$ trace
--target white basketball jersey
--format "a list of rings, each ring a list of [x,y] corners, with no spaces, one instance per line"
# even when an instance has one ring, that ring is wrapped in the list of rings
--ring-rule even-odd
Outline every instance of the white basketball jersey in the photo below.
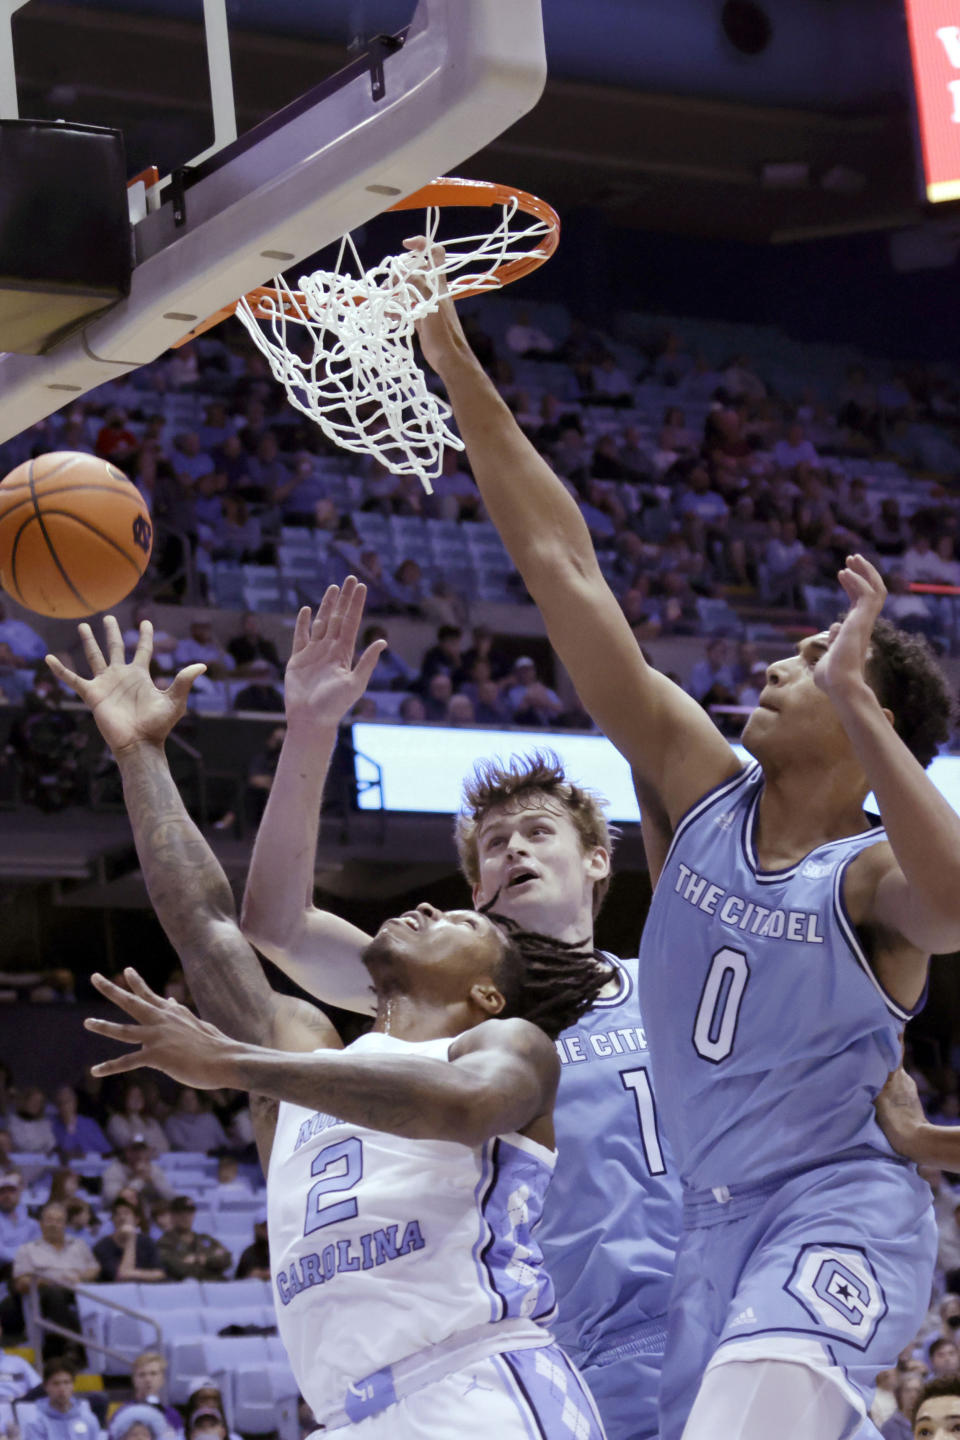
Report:
[[[301,1391],[319,1421],[343,1405],[348,1387],[376,1370],[473,1327],[509,1318],[528,1322],[538,1344],[556,1303],[533,1233],[555,1162],[555,1152],[517,1133],[497,1136],[476,1147],[445,1141],[412,1140],[346,1123],[333,1116],[284,1103],[280,1107],[269,1170],[268,1215],[271,1263],[279,1330]],[[371,1032],[348,1046],[350,1054],[447,1060],[451,1039],[410,1042]]]

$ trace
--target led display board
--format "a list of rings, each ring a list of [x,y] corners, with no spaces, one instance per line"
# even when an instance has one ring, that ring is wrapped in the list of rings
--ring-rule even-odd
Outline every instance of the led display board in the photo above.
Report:
[[[905,0],[910,41],[926,195],[932,203],[960,199],[960,6],[956,0]]]

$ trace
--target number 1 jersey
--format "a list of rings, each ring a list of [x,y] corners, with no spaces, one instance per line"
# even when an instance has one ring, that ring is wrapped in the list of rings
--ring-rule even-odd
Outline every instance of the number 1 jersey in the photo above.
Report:
[[[271,1263],[279,1331],[301,1391],[319,1421],[342,1406],[345,1393],[358,1379],[472,1328],[510,1319],[510,1348],[550,1343],[550,1336],[541,1327],[555,1312],[554,1293],[533,1234],[554,1168],[555,1152],[517,1133],[494,1137],[477,1147],[452,1142],[408,1139],[347,1123],[331,1115],[283,1103],[280,1108],[269,1169],[268,1216]],[[451,1039],[411,1042],[371,1032],[347,1047],[352,1054],[447,1061]]]
[[[763,779],[759,765],[751,765],[698,802],[679,823],[643,929],[639,972],[641,1009],[654,1041],[652,1058],[658,1103],[683,1183],[697,1192],[754,1183],[785,1172],[810,1168],[863,1146],[887,1157],[893,1154],[875,1119],[873,1100],[900,1057],[899,1033],[909,1015],[881,988],[844,906],[843,881],[848,866],[866,847],[886,838],[881,827],[821,845],[787,870],[763,871],[757,861],[754,835]]]

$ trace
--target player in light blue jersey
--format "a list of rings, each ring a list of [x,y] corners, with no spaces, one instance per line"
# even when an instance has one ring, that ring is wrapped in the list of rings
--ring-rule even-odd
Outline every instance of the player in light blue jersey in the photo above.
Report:
[[[599,1006],[557,1044],[563,1067],[557,1117],[561,1161],[539,1234],[557,1285],[563,1343],[585,1371],[612,1440],[655,1440],[657,1396],[666,1330],[666,1310],[680,1219],[678,1178],[659,1130],[649,1064],[649,1045],[637,1002],[636,961],[623,962]],[[370,999],[361,958],[370,936],[313,905],[313,877],[323,779],[335,737],[314,697],[325,663],[322,647],[311,639],[309,612],[301,613],[285,683],[288,730],[251,863],[243,909],[245,932],[258,948],[310,993],[328,1003],[369,1013]],[[611,839],[599,798],[568,782],[555,761],[537,757],[515,763],[509,773],[490,765],[468,784],[458,837],[462,865],[479,906],[488,906],[527,929],[592,948],[594,918],[609,884]]]
[[[444,381],[484,504],[547,625],[548,634],[589,712],[632,765],[645,822],[661,851],[652,869],[658,882],[641,951],[639,1001],[649,1033],[659,1102],[684,1187],[685,1209],[662,1384],[661,1440],[847,1440],[863,1421],[873,1378],[916,1333],[925,1309],[936,1248],[930,1201],[913,1168],[894,1156],[874,1120],[872,1102],[894,1060],[898,1031],[924,995],[929,953],[960,948],[960,820],[923,771],[949,730],[950,692],[925,646],[877,621],[886,595],[880,576],[863,556],[850,557],[838,579],[850,606],[845,619],[774,665],[743,739],[760,764],[746,769],[694,699],[648,665],[600,569],[578,505],[528,441],[471,352],[450,301],[419,326],[423,354]],[[872,789],[886,828],[880,833],[862,807]]]
[[[134,660],[126,664],[119,626],[107,616],[108,664],[86,625],[80,630],[94,678],[85,680],[48,656],[50,668],[86,702],[118,762],[139,859],[156,914],[183,963],[199,1007],[224,1017],[233,1036],[151,991],[133,969],[125,972],[126,989],[95,975],[94,985],[137,1023],[88,1019],[89,1030],[138,1048],[95,1066],[98,1077],[151,1065],[197,1088],[238,1088],[280,1103],[271,1125],[260,1106],[257,1135],[268,1176],[269,1246],[280,1330],[300,1388],[326,1433],[358,1427],[365,1440],[486,1440],[604,1439],[601,1422],[579,1375],[546,1329],[555,1301],[534,1235],[555,1161],[552,1107],[561,1068],[552,1040],[590,1007],[611,975],[593,953],[468,910],[441,912],[426,903],[382,924],[363,955],[377,1007],[374,1029],[345,1049],[327,1018],[311,1006],[275,995],[240,929],[226,876],[184,808],[162,751],[166,735],[184,712],[190,685],[203,666],[186,667],[163,693],[150,679],[150,626],[144,623]],[[330,594],[317,622],[329,650],[323,706],[348,711],[373,667],[375,650],[352,663],[364,592],[353,583]]]
[[[552,1328],[586,1377],[612,1440],[645,1440],[658,1434],[657,1401],[680,1220],[679,1181],[660,1123],[651,1071],[649,1042],[638,1004],[638,961],[609,957],[617,976],[590,1012],[556,1042],[563,1066],[555,1118],[560,1159],[537,1235],[558,1294],[559,1314]],[[612,841],[599,799],[590,791],[569,783],[555,756],[536,754],[503,764],[483,761],[466,785],[456,834],[461,866],[479,909],[492,905],[529,929],[589,938],[609,884],[608,857],[585,896],[563,867],[578,869],[580,856],[612,852]]]

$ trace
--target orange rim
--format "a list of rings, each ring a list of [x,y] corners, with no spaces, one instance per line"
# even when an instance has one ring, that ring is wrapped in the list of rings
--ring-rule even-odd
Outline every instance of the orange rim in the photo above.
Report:
[[[547,225],[549,232],[538,240],[535,251],[495,268],[500,284],[504,286],[519,280],[545,263],[557,251],[560,235],[560,218],[548,203],[529,193],[502,184],[444,176],[388,207],[388,212],[400,212],[418,209],[459,207],[488,208],[507,205],[516,199],[518,211]],[[283,308],[292,318],[301,318],[294,307],[305,305],[302,292],[283,293],[273,286],[260,286],[253,289],[243,297],[258,318],[266,318]],[[225,306],[194,327],[172,347],[182,346],[235,313],[240,299]],[[489,291],[486,285],[458,291],[457,298],[462,299]]]

